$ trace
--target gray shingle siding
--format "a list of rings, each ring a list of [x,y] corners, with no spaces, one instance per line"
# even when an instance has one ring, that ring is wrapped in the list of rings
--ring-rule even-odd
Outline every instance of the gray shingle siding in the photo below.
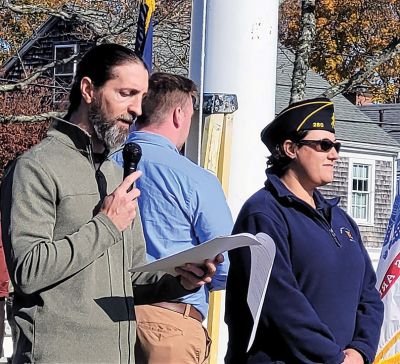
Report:
[[[359,228],[363,239],[364,244],[368,247],[379,247],[382,245],[386,231],[387,223],[390,217],[392,206],[392,162],[377,160],[375,163],[375,189],[374,204],[375,208],[374,213],[374,225],[370,226],[359,224]],[[340,197],[340,201],[339,206],[347,211],[349,202],[348,198],[349,158],[341,158],[335,167],[334,177],[334,181],[329,185],[319,188],[323,195],[328,198],[335,197]]]
[[[334,175],[334,179],[332,183],[328,185],[318,188],[325,197],[329,198],[340,197],[339,207],[346,209],[347,205],[348,189],[348,178],[349,158],[342,158],[337,161],[335,166]]]

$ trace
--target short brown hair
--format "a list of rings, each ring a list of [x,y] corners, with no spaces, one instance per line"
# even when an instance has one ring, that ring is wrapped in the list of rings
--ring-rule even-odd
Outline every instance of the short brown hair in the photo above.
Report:
[[[163,115],[171,109],[177,106],[182,106],[186,101],[188,96],[196,97],[197,87],[193,81],[185,77],[168,73],[160,72],[152,74],[149,80],[149,86],[148,91],[142,102],[142,115],[138,117],[136,123],[139,128],[152,124],[155,124],[162,119]]]

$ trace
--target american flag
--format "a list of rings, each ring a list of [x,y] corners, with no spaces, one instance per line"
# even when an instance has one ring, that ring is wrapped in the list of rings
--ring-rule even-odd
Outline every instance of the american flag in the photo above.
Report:
[[[384,319],[382,327],[378,351],[374,364],[378,364],[400,363],[400,280],[398,279],[400,276],[400,195],[397,195],[395,199],[391,217],[389,221],[387,231],[382,248],[381,255],[377,270],[377,288],[381,294],[381,298],[385,307]]]

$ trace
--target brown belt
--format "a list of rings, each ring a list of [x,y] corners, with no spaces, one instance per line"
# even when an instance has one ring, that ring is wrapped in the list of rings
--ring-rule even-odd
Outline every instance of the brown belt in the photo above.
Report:
[[[186,311],[186,316],[188,316],[200,322],[204,321],[203,320],[201,313],[194,307],[192,305],[183,303],[175,302],[160,302],[156,303],[153,303],[152,305],[176,312],[181,314],[185,314]]]

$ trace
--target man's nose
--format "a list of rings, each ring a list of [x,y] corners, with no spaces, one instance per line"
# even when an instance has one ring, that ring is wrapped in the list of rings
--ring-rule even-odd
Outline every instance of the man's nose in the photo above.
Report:
[[[132,99],[128,105],[128,111],[130,114],[134,114],[137,116],[141,115],[142,113],[142,99],[138,97],[136,97]]]

